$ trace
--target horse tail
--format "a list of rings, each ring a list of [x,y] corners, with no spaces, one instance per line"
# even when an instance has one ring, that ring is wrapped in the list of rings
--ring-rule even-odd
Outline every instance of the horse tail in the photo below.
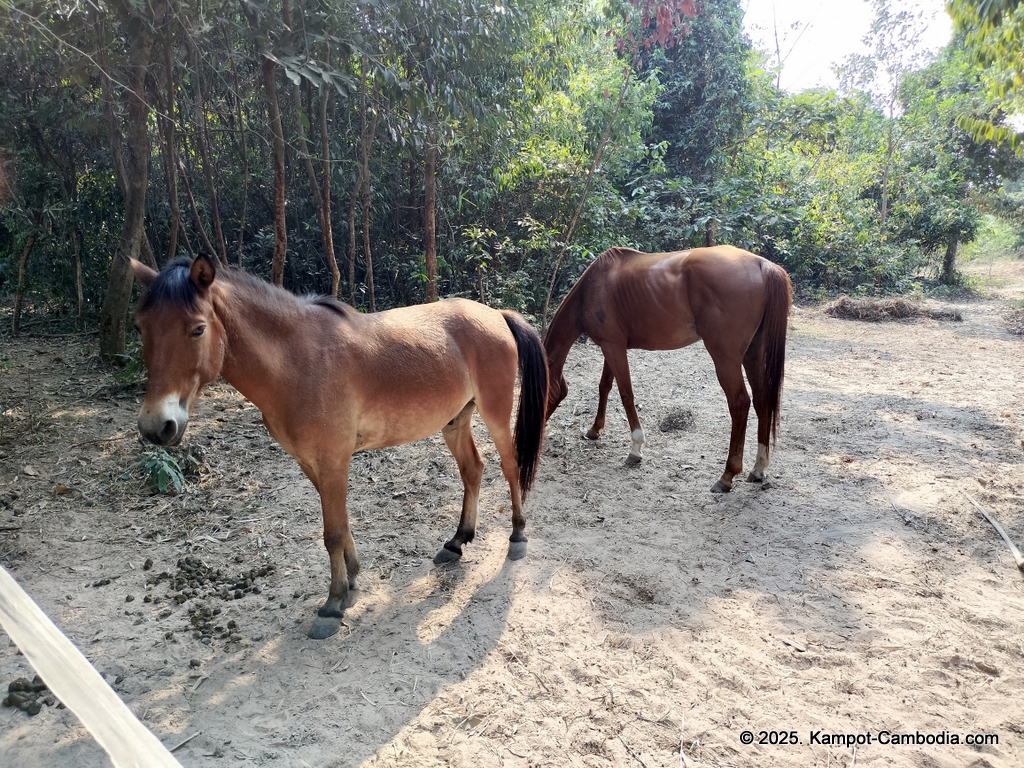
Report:
[[[792,299],[792,285],[787,272],[780,266],[766,260],[761,264],[765,287],[765,308],[759,332],[762,336],[764,348],[764,367],[768,406],[768,415],[771,425],[771,438],[774,445],[780,420],[781,396],[784,376],[787,328]]]
[[[538,333],[517,313],[505,309],[502,313],[517,345],[521,384],[520,389],[520,399],[513,440],[514,440],[519,468],[519,480],[520,492],[524,500],[534,481],[542,446],[546,417],[548,390],[548,370],[546,354]]]

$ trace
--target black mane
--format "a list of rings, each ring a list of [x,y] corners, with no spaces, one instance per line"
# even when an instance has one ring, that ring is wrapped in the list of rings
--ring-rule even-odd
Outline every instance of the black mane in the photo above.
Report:
[[[198,305],[198,292],[190,277],[191,258],[186,257],[178,257],[165,265],[154,280],[150,283],[139,304],[138,310],[142,311],[157,304],[170,304],[194,311]]]
[[[191,311],[198,309],[199,292],[190,277],[191,259],[187,257],[178,257],[165,265],[143,295],[138,307],[139,312],[157,304],[169,304]],[[350,306],[329,296],[313,296],[299,297],[288,291],[242,271],[222,267],[217,270],[217,278],[244,285],[264,295],[268,300],[289,301],[326,308],[342,317],[347,317],[352,310]]]

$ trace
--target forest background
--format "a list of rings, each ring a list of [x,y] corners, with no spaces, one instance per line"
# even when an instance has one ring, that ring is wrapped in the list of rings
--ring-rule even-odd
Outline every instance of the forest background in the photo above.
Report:
[[[1024,240],[1023,144],[1015,127],[1022,71],[1024,10],[1019,0],[953,0],[954,38],[937,54],[920,53],[921,15],[893,0],[875,0],[867,54],[852,56],[838,69],[840,87],[789,94],[779,88],[780,56],[754,50],[743,32],[740,0],[607,0],[258,0],[100,0],[44,2],[0,1],[0,291],[4,333],[30,328],[98,331],[100,353],[109,360],[131,360],[129,255],[158,266],[177,256],[204,252],[301,293],[333,293],[365,312],[459,295],[524,312],[541,325],[596,254],[616,244],[656,252],[724,242],[747,248],[785,266],[802,297],[946,290],[961,283],[955,260],[980,234],[987,250],[1016,255]]]

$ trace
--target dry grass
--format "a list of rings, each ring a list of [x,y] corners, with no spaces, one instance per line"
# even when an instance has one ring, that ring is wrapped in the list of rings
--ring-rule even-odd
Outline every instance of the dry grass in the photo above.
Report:
[[[915,302],[903,298],[881,299],[854,299],[844,295],[824,307],[825,313],[836,318],[878,322],[924,317],[940,320],[962,321],[963,317],[959,310],[947,308],[935,309],[926,308]]]
[[[1012,334],[1024,336],[1024,308],[1010,309],[1005,316],[1007,330]]]

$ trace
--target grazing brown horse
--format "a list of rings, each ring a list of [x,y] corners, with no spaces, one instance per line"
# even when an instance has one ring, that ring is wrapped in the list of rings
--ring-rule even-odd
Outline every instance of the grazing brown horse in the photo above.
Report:
[[[750,400],[741,372],[746,369],[758,422],[758,453],[749,481],[761,482],[769,461],[769,436],[773,443],[777,429],[784,370],[786,330],[791,302],[791,283],[786,271],[766,259],[728,245],[669,253],[644,253],[626,248],[613,248],[603,253],[589,266],[559,306],[545,335],[545,345],[551,370],[547,413],[549,417],[568,393],[563,367],[574,340],[584,333],[600,347],[604,356],[597,416],[586,437],[597,440],[605,424],[607,401],[613,378],[617,383],[631,431],[632,443],[628,461],[640,461],[645,437],[636,411],[627,358],[627,349],[663,350],[678,349],[702,339],[713,360],[720,385],[726,394],[732,425],[729,453],[725,471],[711,490],[719,494],[731,490],[734,476],[742,471],[744,443]]]
[[[298,463],[320,494],[331,575],[329,594],[308,635],[319,640],[336,633],[359,567],[346,509],[350,460],[353,452],[413,442],[440,430],[457,462],[464,486],[462,513],[456,533],[435,558],[436,564],[457,560],[475,532],[483,463],[470,431],[473,411],[477,409],[492,435],[511,494],[512,528],[508,557],[515,560],[527,554],[523,500],[534,479],[543,435],[548,372],[540,337],[518,314],[498,311],[468,300],[454,299],[367,315],[330,298],[301,298],[241,272],[218,271],[207,256],[172,261],[159,273],[133,260],[134,275],[148,287],[135,311],[148,373],[147,392],[137,423],[143,436],[159,446],[179,443],[202,388],[220,375],[260,409],[268,432]],[[510,427],[517,371],[521,373],[522,385],[514,436]]]

